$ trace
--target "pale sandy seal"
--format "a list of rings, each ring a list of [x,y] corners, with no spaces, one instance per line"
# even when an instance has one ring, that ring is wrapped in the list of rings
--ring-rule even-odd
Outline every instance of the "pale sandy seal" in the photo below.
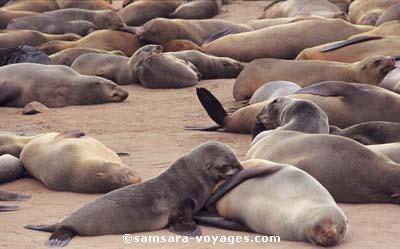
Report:
[[[260,86],[266,82],[278,80],[285,80],[297,83],[299,86],[303,87],[324,81],[330,80],[335,81],[356,82],[377,85],[381,82],[388,73],[395,68],[395,61],[394,57],[377,56],[365,58],[361,61],[350,64],[349,63],[325,61],[313,60],[296,60],[264,59],[258,59],[247,64],[234,83],[233,91],[233,95],[236,101],[250,99],[252,95]]]
[[[358,203],[387,203],[400,204],[400,183],[398,180],[400,176],[400,165],[395,163],[385,156],[374,152],[363,145],[355,141],[344,137],[326,134],[309,134],[297,131],[280,130],[266,133],[262,132],[256,137],[261,136],[251,147],[246,155],[245,159],[261,159],[293,165],[305,171],[321,183],[329,192],[337,202]]]
[[[17,158],[19,158],[21,152],[25,145],[31,141],[33,139],[41,135],[27,136],[21,136],[8,132],[0,132],[0,156],[5,154],[9,154]]]
[[[369,25],[375,25],[377,21],[380,16],[386,9],[395,4],[400,3],[400,0],[387,0],[383,1],[369,0],[356,0],[351,3],[349,10],[349,18],[350,22],[358,24]]]
[[[396,20],[400,20],[400,3],[393,5],[385,10],[382,14],[378,19],[376,23],[376,26],[382,25],[384,23]]]
[[[173,12],[169,15],[170,18],[189,19],[207,19],[211,18],[215,16],[219,13],[219,7],[218,0],[195,0],[181,5]]]
[[[84,76],[79,74],[67,66],[57,65],[45,65],[29,63],[20,63],[0,67],[0,106],[23,107],[30,102],[37,101],[48,107],[60,107],[70,105],[82,105],[97,104],[115,102],[122,102],[128,97],[128,93],[113,82],[103,78],[94,76]]]
[[[261,234],[277,236],[285,240],[302,241],[321,246],[334,246],[344,239],[348,230],[347,219],[343,212],[337,205],[327,190],[314,178],[302,170],[290,165],[286,165],[258,159],[252,159],[242,162],[244,169],[236,175],[228,180],[214,192],[208,201],[207,205],[215,205],[218,213],[221,217],[195,217],[195,221],[219,227],[236,230],[231,224],[232,222]]]
[[[208,142],[195,148],[188,154],[183,156],[176,161],[164,172],[152,179],[140,184],[128,186],[111,192],[87,204],[70,215],[59,223],[52,225],[29,225],[25,228],[50,232],[54,233],[45,244],[49,246],[65,246],[75,235],[88,236],[111,234],[119,234],[157,230],[169,227],[172,232],[190,236],[199,235],[200,231],[192,219],[192,215],[202,208],[215,187],[221,180],[226,179],[240,171],[242,167],[235,152],[229,147],[217,142]]]
[[[70,48],[61,51],[50,56],[49,57],[52,63],[58,65],[60,65],[71,66],[75,59],[79,57],[80,55],[88,53],[95,53],[108,54],[124,56],[126,55],[121,51],[117,50],[112,51],[108,51],[99,49],[85,48]]]
[[[268,82],[264,84],[256,90],[249,101],[249,104],[254,104],[265,101],[269,100],[273,100],[279,97],[281,97],[289,95],[301,89],[301,87],[295,83],[288,81],[284,81],[280,80],[278,81],[274,81]]]
[[[50,133],[42,135],[28,143],[23,149],[20,157],[21,161],[29,175],[40,181],[49,189],[60,191],[68,191],[84,193],[103,193],[132,184],[139,183],[141,180],[134,170],[124,165],[120,158],[117,154],[95,139],[87,136],[83,133],[79,131],[69,131],[62,133]]]

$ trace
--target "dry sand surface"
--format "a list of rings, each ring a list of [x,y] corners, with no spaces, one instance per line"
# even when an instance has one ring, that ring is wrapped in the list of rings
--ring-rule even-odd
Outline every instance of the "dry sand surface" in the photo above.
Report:
[[[196,98],[195,88],[172,90],[155,90],[145,89],[139,86],[125,86],[131,95],[124,103],[89,106],[82,106],[53,109],[49,112],[32,116],[23,116],[20,108],[0,108],[0,130],[13,132],[19,134],[35,134],[40,132],[61,131],[72,129],[80,129],[118,152],[129,152],[131,156],[122,158],[126,164],[133,168],[146,180],[155,176],[165,169],[175,160],[199,144],[211,140],[217,140],[226,143],[234,148],[242,159],[249,147],[250,136],[235,134],[208,132],[185,131],[183,126],[196,124],[205,125],[212,123]],[[19,205],[21,209],[15,212],[0,212],[0,248],[43,248],[49,233],[27,230],[22,227],[26,224],[47,224],[56,222],[89,201],[95,199],[98,195],[57,192],[48,190],[39,182],[27,178],[0,186],[0,190],[23,192],[32,194],[32,199],[25,202],[0,203],[8,205]],[[389,249],[399,248],[400,238],[400,207],[393,205],[355,205],[341,204],[350,222],[350,231],[345,241],[335,248],[382,248]],[[124,244],[121,235],[111,235],[92,237],[76,237],[69,243],[68,248],[235,248],[314,248],[307,243],[283,241],[279,243],[253,243],[232,245],[219,243],[214,246],[210,243],[199,243],[193,242],[176,244],[172,243]],[[246,21],[260,15],[264,2],[244,2],[226,6],[228,12],[221,14],[224,19]],[[232,88],[234,80],[212,80],[199,82],[199,86],[209,88],[222,102],[227,107],[233,107]],[[203,235],[249,235],[254,238],[254,234],[226,231],[214,228],[202,227]],[[172,235],[166,230],[142,233],[135,235]]]

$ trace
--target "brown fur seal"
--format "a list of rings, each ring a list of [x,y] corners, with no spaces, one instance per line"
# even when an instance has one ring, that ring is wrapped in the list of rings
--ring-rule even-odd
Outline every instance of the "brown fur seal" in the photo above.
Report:
[[[66,0],[57,0],[60,9],[75,8],[91,10],[114,10],[109,0],[94,0],[86,1]]]
[[[270,58],[293,59],[304,49],[329,42],[345,39],[353,35],[370,30],[372,28],[361,26],[356,26],[340,19],[307,19],[300,21],[271,27],[244,33],[227,35],[203,46],[203,49],[206,53],[218,56],[229,57],[241,61],[250,61],[259,58]],[[307,36],[307,40],[302,38]],[[248,44],[243,47],[242,44]]]
[[[123,164],[119,156],[114,152],[95,139],[87,136],[83,133],[79,131],[69,131],[62,133],[48,133],[34,139],[23,148],[20,158],[27,172],[33,177],[41,182],[50,189],[60,191],[70,191],[84,193],[103,193],[132,184],[142,181],[133,170]]]
[[[198,70],[191,62],[182,60],[171,55],[165,54],[152,54],[154,55],[147,56],[140,64],[136,66],[136,74],[139,80],[144,87],[149,88],[181,88],[193,86],[201,79],[201,75]]]
[[[398,107],[400,104],[400,96],[388,90],[375,86],[356,83],[338,82],[323,82],[302,89],[296,93],[286,96],[295,99],[299,99],[308,100],[316,104],[327,114],[330,124],[336,126],[343,128],[362,123],[373,121],[377,121],[400,122],[400,111]],[[218,125],[207,128],[203,128],[199,130],[216,130],[225,132],[244,133],[250,133],[258,115],[262,110],[270,101],[262,102],[242,108],[229,115],[228,115],[219,101],[210,92],[203,88],[198,88],[197,94],[203,106],[209,115]],[[385,106],[384,110],[381,106]]]
[[[378,19],[376,23],[376,26],[379,26],[383,24],[384,23],[393,21],[398,20],[400,20],[400,3],[393,5],[385,10],[382,14]]]
[[[367,58],[361,61],[350,64],[341,62],[322,61],[314,60],[296,60],[264,59],[258,59],[248,63],[236,80],[233,87],[233,95],[236,101],[250,99],[253,93],[266,82],[278,80],[285,80],[297,83],[298,85],[302,87],[329,80],[336,81],[354,82],[378,85],[389,72],[395,68],[395,61],[393,57],[376,56]]]
[[[49,56],[52,63],[58,65],[60,65],[71,66],[75,59],[79,57],[80,55],[88,53],[95,53],[108,54],[124,56],[126,55],[121,51],[117,50],[111,51],[102,50],[98,49],[86,48],[70,48],[61,51],[50,56]]]
[[[97,104],[113,102],[121,102],[128,97],[128,93],[111,81],[99,77],[91,76],[82,76],[67,66],[55,65],[46,65],[27,63],[20,63],[0,67],[0,106],[23,107],[30,102],[37,101],[49,107],[61,107],[69,105],[82,105]]]
[[[27,11],[36,12],[40,13],[46,11],[54,10],[59,8],[59,4],[58,4],[57,0],[41,0],[37,1],[15,1],[3,7],[2,9],[16,11]]]
[[[91,22],[83,20],[73,21],[66,21],[56,18],[48,16],[42,15],[38,15],[36,16],[30,16],[18,18],[12,20],[8,23],[7,28],[9,30],[36,30],[44,33],[51,34],[58,34],[73,33],[82,36],[84,36],[96,30],[98,28]]]
[[[52,11],[44,12],[42,14],[50,17],[54,17],[66,21],[70,21],[85,20],[93,23],[99,29],[117,28],[127,26],[122,19],[118,14],[111,10],[89,10],[74,8],[69,8],[67,9],[61,9]]]
[[[18,18],[28,16],[33,16],[38,15],[38,13],[27,11],[11,11],[0,9],[0,29],[5,29],[10,21],[16,18]]]
[[[45,34],[38,31],[28,30],[0,30],[0,48],[5,48],[14,47],[20,45],[38,46],[39,45],[51,41],[74,41],[80,39],[81,37],[75,34],[67,34],[57,35]]]
[[[279,97],[281,97],[289,95],[301,89],[302,88],[298,85],[292,82],[288,81],[283,81],[279,80],[281,81],[274,81],[268,82],[264,84],[256,90],[249,101],[250,105],[269,100],[273,100]]]
[[[25,173],[25,171],[24,167],[19,159],[9,154],[5,154],[0,156],[0,184],[6,182],[12,181],[23,177]]]
[[[266,18],[270,19],[282,17],[307,16],[311,15],[325,17],[336,17],[341,16],[345,19],[347,19],[346,13],[341,11],[339,7],[327,0],[276,0],[264,8],[264,12],[261,18]]]
[[[71,214],[61,222],[53,225],[29,225],[25,227],[30,229],[53,232],[46,244],[50,246],[65,246],[75,235],[88,236],[111,234],[120,234],[158,230],[169,227],[170,231],[188,236],[200,235],[199,229],[192,219],[192,215],[201,209],[217,184],[222,180],[226,179],[240,171],[242,167],[235,152],[229,147],[218,142],[208,142],[195,148],[188,154],[178,159],[164,172],[152,179],[140,184],[128,186],[111,192],[94,200]]]
[[[349,39],[356,38],[354,37],[371,36],[385,37],[388,36],[400,36],[400,20],[396,20],[394,21],[386,22],[379,26],[378,26],[371,30],[370,31],[355,35],[350,37]]]
[[[0,66],[3,66],[11,64],[20,63],[32,63],[47,64],[52,64],[50,59],[48,55],[41,51],[33,47],[29,46],[16,46],[18,47],[6,48],[0,48]]]
[[[70,42],[62,41],[55,41],[46,43],[37,47],[42,50],[48,54],[53,54],[68,48],[90,48],[106,50],[108,51],[119,50],[123,52],[128,56],[131,56],[141,46],[136,35],[132,30],[125,28],[117,28],[119,29],[99,30],[95,31],[84,37],[78,40]]]
[[[229,21],[212,19],[200,20],[171,19],[161,18],[157,18],[147,22],[138,30],[138,34],[141,40],[147,43],[162,44],[172,40],[181,39],[189,40],[199,45],[200,45],[208,38],[218,32],[227,30],[234,33],[245,32],[253,30],[249,26],[241,24],[237,24]]]
[[[162,52],[162,47],[159,45],[146,45],[135,52],[130,58],[125,56],[95,53],[88,53],[80,56],[72,63],[71,68],[83,75],[88,75],[99,76],[110,80],[120,85],[134,84],[139,82],[137,75],[137,68],[143,61],[146,57],[154,54],[158,54]],[[95,63],[96,67],[92,67]]]
[[[2,191],[0,191],[0,201],[23,201],[31,198],[31,196],[27,194],[20,194]],[[0,205],[0,212],[11,211],[13,211],[18,210],[18,206],[6,206]]]
[[[400,3],[400,0],[386,0],[382,1],[370,0],[356,0],[351,3],[349,10],[349,18],[350,22],[357,24],[368,25],[375,25],[377,21],[380,16],[386,9],[395,4]]]
[[[165,52],[176,52],[188,50],[195,50],[203,52],[202,48],[196,44],[189,40],[186,40],[178,39],[176,40],[172,40],[162,44],[163,50]]]
[[[232,78],[236,78],[243,69],[243,64],[233,59],[224,57],[217,57],[213,56],[194,50],[185,51],[168,53],[165,54],[171,55],[175,57],[192,63],[197,69],[200,72],[202,79],[211,79]]]
[[[168,0],[158,1],[140,0],[132,3],[122,9],[118,11],[118,13],[127,25],[132,26],[140,26],[152,19],[160,17],[167,17],[181,4],[179,0]]]
[[[398,180],[400,176],[400,164],[397,164],[385,156],[374,152],[363,145],[353,140],[339,136],[324,134],[308,134],[296,131],[284,130],[263,133],[259,133],[256,138],[258,141],[253,143],[246,156],[246,160],[251,159],[259,159],[268,160],[279,163],[289,164],[295,166],[311,175],[325,187],[337,202],[354,203],[385,203],[400,204],[400,183]]]
[[[294,17],[285,17],[269,19],[261,19],[251,20],[247,22],[247,25],[251,27],[255,30],[271,27],[279,25],[291,23],[304,20],[316,19],[320,19],[323,17],[315,16],[306,16],[308,17],[301,16],[298,16]]]
[[[330,2],[334,4],[344,13],[348,13],[348,10],[352,0],[327,0]]]
[[[367,36],[365,37],[356,37],[343,41],[330,43],[310,48],[305,49],[297,56],[296,60],[323,60],[344,62],[351,63],[358,61],[371,56],[381,55],[386,56],[398,55],[400,50],[399,36],[377,37],[371,37]]]
[[[400,142],[400,123],[376,121],[353,125],[345,129],[341,129],[337,127],[331,126],[330,129],[330,134],[342,136],[355,140],[361,143],[366,145],[383,144],[387,143]]]
[[[222,217],[194,217],[196,221],[218,227],[237,230],[228,223],[235,222],[258,233],[267,235],[278,236],[283,239],[294,241],[302,241],[321,246],[334,246],[344,239],[348,230],[346,217],[327,190],[314,178],[302,170],[290,165],[279,164],[264,160],[253,159],[242,162],[244,169],[236,175],[228,180],[214,192],[207,203],[209,205],[215,205],[218,213]]]
[[[207,19],[211,18],[215,16],[219,13],[219,6],[217,0],[195,0],[181,5],[173,12],[169,15],[170,18],[189,19]]]
[[[29,136],[20,136],[7,132],[0,132],[0,156],[5,154],[9,154],[17,158],[19,158],[22,150],[24,146],[32,140],[41,135]]]

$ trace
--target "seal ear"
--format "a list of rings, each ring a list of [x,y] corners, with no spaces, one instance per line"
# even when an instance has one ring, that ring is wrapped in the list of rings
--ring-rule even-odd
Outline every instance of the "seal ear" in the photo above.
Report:
[[[194,200],[190,199],[186,199],[179,207],[175,214],[171,217],[169,231],[184,236],[189,236],[191,237],[200,236],[201,234],[200,228],[197,225],[193,220],[193,211],[196,206],[196,204]]]

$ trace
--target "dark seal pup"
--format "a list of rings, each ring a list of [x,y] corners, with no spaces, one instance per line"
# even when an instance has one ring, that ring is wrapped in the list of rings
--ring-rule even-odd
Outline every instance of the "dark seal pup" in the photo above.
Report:
[[[22,45],[23,46],[19,46],[8,48],[4,48],[0,49],[0,66],[3,66],[11,64],[20,63],[33,63],[44,64],[48,65],[52,63],[48,55],[38,49],[34,48],[34,47]]]

